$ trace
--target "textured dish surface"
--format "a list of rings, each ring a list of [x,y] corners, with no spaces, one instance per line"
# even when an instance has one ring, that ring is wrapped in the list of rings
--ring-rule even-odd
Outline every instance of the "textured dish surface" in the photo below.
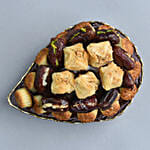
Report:
[[[112,119],[120,114],[131,102],[137,92],[142,80],[142,63],[135,47],[128,37],[118,30],[108,25],[101,22],[82,22],[77,24],[52,38],[48,46],[40,51],[36,57],[35,61],[29,69],[9,95],[8,100],[10,105],[22,111],[22,112],[30,114],[43,119],[51,119],[59,121],[66,121],[71,123],[82,122],[82,123],[106,120]]]

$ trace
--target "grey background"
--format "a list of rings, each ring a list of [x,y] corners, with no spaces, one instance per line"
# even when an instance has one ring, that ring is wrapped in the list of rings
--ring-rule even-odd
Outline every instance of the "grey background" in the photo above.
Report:
[[[150,113],[149,82],[150,70],[149,68],[150,52],[149,48],[150,18],[149,0],[77,0],[52,0],[0,0],[0,150],[28,150],[32,149],[41,150],[45,149],[66,150],[79,150],[84,149],[88,150],[92,149],[119,150],[145,150],[149,149],[150,135]],[[108,23],[120,29],[130,36],[139,49],[139,54],[141,55],[144,62],[144,81],[139,93],[135,97],[134,101],[123,115],[112,121],[97,123],[75,125],[64,123],[56,123],[52,121],[42,120],[24,114],[8,106],[7,99],[8,92],[11,90],[30,65],[34,59],[39,50],[47,45],[49,41],[49,39],[69,26],[84,20],[100,20]]]

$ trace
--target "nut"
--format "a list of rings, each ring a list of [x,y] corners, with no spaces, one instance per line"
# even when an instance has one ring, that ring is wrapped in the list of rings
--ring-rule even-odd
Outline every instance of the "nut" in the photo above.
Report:
[[[134,86],[134,82],[132,76],[130,74],[130,72],[129,74],[126,70],[124,73],[123,82],[123,87],[130,88],[132,88]]]
[[[134,88],[120,88],[121,99],[122,98],[124,100],[130,100],[134,97],[137,92],[137,88],[135,84],[133,87]]]
[[[69,120],[72,114],[70,111],[65,111],[67,112],[52,112],[52,116],[56,118],[57,120],[61,120],[64,121]]]
[[[123,49],[127,52],[132,55],[134,51],[133,43],[127,38],[122,38],[121,41],[121,45],[122,49]]]
[[[112,55],[112,49],[111,45],[109,41],[104,41],[106,42],[93,43],[89,44],[87,48],[87,50],[90,56],[89,58],[89,62],[91,66],[95,67],[99,67],[107,64],[111,61],[113,60]]]
[[[105,110],[111,107],[112,103],[115,101],[119,94],[117,90],[115,89],[113,89],[109,91],[103,96],[102,97],[100,100],[99,107],[104,110]]]
[[[115,100],[112,104],[111,107],[105,110],[100,109],[102,110],[101,111],[104,116],[108,116],[109,117],[113,116],[118,113],[119,109],[120,111],[120,106],[119,102],[120,94],[118,94],[117,98]]]
[[[57,72],[52,74],[52,80],[51,89],[52,93],[57,94],[72,93],[70,92],[74,91],[74,74],[68,71],[65,71],[61,72]]]
[[[27,74],[24,80],[24,83],[25,85],[30,91],[35,92],[36,92],[35,86],[34,85],[36,73],[35,72],[31,72]]]
[[[49,49],[48,51],[48,48],[45,48],[41,50],[36,57],[35,62],[36,64],[41,65],[48,65],[47,58]]]
[[[36,73],[35,86],[38,91],[38,92],[42,93],[46,91],[46,87],[48,86],[50,79],[49,81],[50,75],[53,71],[50,67],[41,65],[42,66],[39,66]]]
[[[131,75],[134,81],[140,76],[141,70],[141,64],[138,60],[137,62],[136,60],[134,69],[130,70],[129,72]]]
[[[109,64],[108,65],[108,66],[101,67],[99,71],[100,72],[100,76],[102,81],[102,85],[105,90],[107,91],[113,88],[116,88],[121,86],[122,84],[123,79],[123,75],[124,73],[122,69],[114,63],[113,62]]]
[[[96,95],[92,96],[82,100],[75,100],[72,105],[71,107],[74,112],[85,112],[93,110],[97,105],[97,101],[98,103],[96,96],[94,96]]]
[[[124,69],[130,70],[134,68],[135,66],[135,62],[126,54],[124,50],[117,46],[116,45],[113,49],[113,54],[115,62],[120,66],[126,68]]]
[[[77,113],[77,117],[79,121],[86,123],[89,122],[93,122],[96,118],[98,111],[98,109],[96,109],[92,111],[87,113]]]
[[[43,104],[42,108],[47,111],[56,111],[61,112],[59,111],[64,111],[68,110],[69,106],[69,102],[65,99],[59,98],[45,98],[43,99],[42,100],[42,104]]]
[[[98,80],[93,72],[88,72],[85,74],[80,74],[79,77],[78,76],[75,80],[75,90],[76,94],[79,99],[86,99],[84,98],[94,95],[92,94],[96,94],[95,93],[98,88],[99,82],[100,84],[99,80]]]
[[[88,56],[86,52],[83,47],[83,44],[81,43],[79,43],[72,46],[66,47],[64,49],[64,64],[66,69],[73,70],[87,70],[88,68]]]
[[[64,63],[62,63],[63,59],[63,49],[65,45],[65,43],[64,39],[60,38],[52,38],[51,41],[49,48],[49,50],[48,59],[50,63],[54,68],[59,67]]]
[[[32,105],[32,98],[30,94],[26,88],[19,88],[21,89],[17,89],[15,92],[15,97],[16,101],[19,106],[19,107],[24,108],[31,107]]]

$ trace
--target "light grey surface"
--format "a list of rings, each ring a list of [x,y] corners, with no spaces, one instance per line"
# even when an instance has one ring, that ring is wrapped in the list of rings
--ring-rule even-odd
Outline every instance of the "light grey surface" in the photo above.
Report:
[[[150,0],[125,0],[75,0],[74,1],[68,0],[52,0],[0,0],[0,150],[28,150],[32,149],[41,150],[49,149],[60,150],[79,150],[84,149],[88,150],[92,149],[96,150],[100,149],[104,150],[146,150],[150,149],[149,145],[150,137],[150,100],[149,96],[150,72],[149,66],[150,54],[149,46],[150,20],[150,8],[149,10]],[[49,41],[49,39],[69,26],[83,20],[100,20],[108,23],[120,29],[129,35],[139,49],[139,54],[141,55],[144,62],[144,81],[139,93],[135,97],[134,103],[130,105],[126,112],[115,120],[102,123],[96,123],[75,125],[64,123],[57,123],[50,121],[38,119],[24,114],[7,105],[7,98],[8,91],[10,91],[30,65],[39,50],[47,45]]]

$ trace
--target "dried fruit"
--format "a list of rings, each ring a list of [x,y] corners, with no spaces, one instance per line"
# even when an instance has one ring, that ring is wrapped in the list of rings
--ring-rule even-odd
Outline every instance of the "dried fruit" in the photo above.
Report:
[[[50,75],[53,71],[50,67],[41,65],[42,66],[39,66],[36,73],[35,86],[38,91],[38,92],[42,93],[42,92],[46,91],[46,87],[48,86],[50,79],[49,80],[50,76]]]
[[[96,96],[92,96],[85,99],[81,100],[75,100],[72,105],[71,108],[74,112],[87,112],[92,110],[96,108],[98,100],[97,102],[97,100]]]
[[[97,41],[110,41],[112,45],[113,44],[114,46],[114,44],[118,44],[120,41],[119,36],[118,38],[117,34],[114,33],[113,30],[104,30],[106,29],[97,31],[96,40]]]
[[[135,66],[135,62],[127,55],[123,49],[117,46],[116,45],[113,49],[113,53],[114,59],[115,62],[122,67],[126,68],[124,69],[130,70],[134,68]]]
[[[48,61],[49,59],[50,64],[54,67],[60,67],[63,63],[63,49],[65,45],[64,40],[61,38],[55,38],[57,39],[53,38],[51,41],[49,48]]]
[[[42,108],[47,111],[55,111],[59,112],[63,111],[67,111],[69,107],[69,103],[66,99],[60,98],[43,98],[42,100],[42,104],[43,104]]]
[[[116,99],[119,93],[118,92],[116,89],[113,89],[109,91],[103,96],[102,97],[100,100],[99,107],[104,110],[105,110],[111,107],[112,104]]]
[[[134,86],[134,82],[132,76],[130,74],[130,72],[129,74],[126,70],[124,73],[123,82],[123,87],[130,88],[132,88]]]

